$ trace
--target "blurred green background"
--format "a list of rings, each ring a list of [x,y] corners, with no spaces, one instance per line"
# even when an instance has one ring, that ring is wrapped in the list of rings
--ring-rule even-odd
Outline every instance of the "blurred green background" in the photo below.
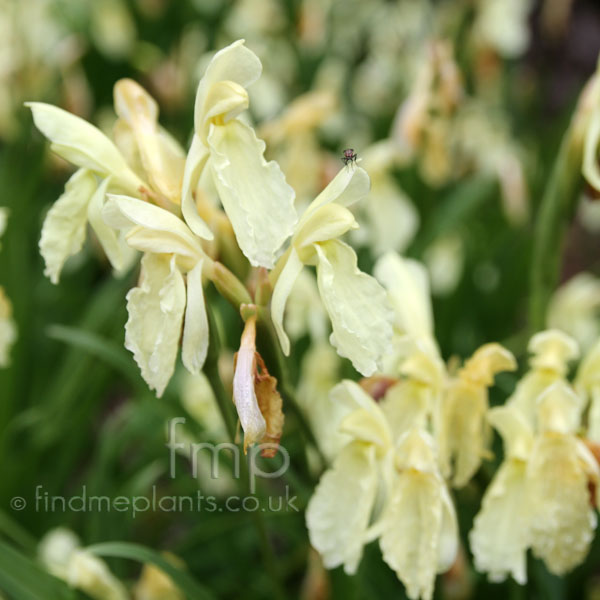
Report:
[[[112,86],[121,77],[132,77],[159,100],[162,123],[186,148],[192,128],[194,92],[208,53],[242,36],[261,58],[269,85],[257,92],[253,118],[258,126],[275,120],[294,98],[321,87],[329,72],[339,74],[337,124],[314,130],[323,160],[338,161],[342,148],[351,145],[358,150],[388,136],[398,110],[414,85],[407,57],[432,39],[451,40],[466,94],[500,117],[517,145],[528,192],[528,216],[516,224],[506,217],[496,176],[471,164],[434,185],[424,176],[417,157],[391,169],[391,176],[417,212],[420,225],[401,252],[425,260],[436,240],[459,239],[459,273],[453,285],[434,296],[435,329],[444,357],[467,356],[482,343],[493,339],[509,345],[523,364],[528,330],[527,314],[532,238],[539,201],[578,94],[595,69],[600,43],[600,6],[593,0],[536,1],[525,13],[527,46],[515,55],[489,52],[473,41],[480,1],[396,2],[353,0],[220,1],[216,0],[0,0],[0,38],[0,205],[11,209],[0,255],[0,281],[12,303],[18,332],[9,367],[0,371],[0,588],[8,598],[86,597],[79,592],[54,591],[35,561],[38,541],[57,525],[71,528],[85,545],[119,540],[178,555],[190,575],[215,598],[371,598],[404,597],[402,585],[381,559],[375,543],[368,547],[357,576],[350,579],[339,569],[326,574],[311,555],[302,512],[264,512],[259,528],[252,514],[240,512],[144,512],[133,519],[130,513],[51,512],[34,509],[35,486],[50,494],[77,495],[85,484],[89,495],[144,495],[155,484],[161,495],[194,494],[199,486],[182,457],[175,480],[169,477],[169,455],[165,445],[165,423],[171,417],[186,416],[191,434],[202,440],[203,424],[195,421],[181,402],[182,376],[175,378],[160,401],[147,389],[130,354],[123,347],[126,292],[136,283],[137,271],[117,280],[92,240],[65,271],[57,287],[44,278],[38,244],[44,213],[60,194],[70,169],[52,157],[22,103],[34,99],[58,104],[102,126],[111,120]],[[438,598],[600,598],[600,542],[597,538],[585,564],[563,580],[549,575],[541,563],[532,559],[529,584],[522,588],[511,582],[493,586],[467,566],[464,573],[442,576],[435,592]],[[256,492],[264,497],[286,484],[304,508],[319,474],[307,462],[304,438],[294,415],[287,414],[284,444],[293,457],[284,482],[262,484]],[[562,281],[581,270],[600,272],[600,235],[578,211],[568,231],[566,245],[559,248]],[[461,531],[465,540],[494,464],[487,463],[474,481],[456,495]],[[226,347],[235,350],[241,329],[231,308],[215,300]],[[109,559],[110,568],[123,582],[134,582],[140,573],[140,560]],[[276,581],[260,550],[262,525],[274,550]],[[369,271],[376,257],[367,243],[359,252],[360,266]],[[511,391],[517,376],[499,378],[499,399]],[[303,339],[292,357],[296,372],[308,339]],[[9,503],[14,496],[26,498],[28,507],[16,512]],[[19,596],[9,582],[13,575],[23,583]],[[377,96],[375,103],[364,98],[367,89]],[[488,80],[482,61],[492,65]]]

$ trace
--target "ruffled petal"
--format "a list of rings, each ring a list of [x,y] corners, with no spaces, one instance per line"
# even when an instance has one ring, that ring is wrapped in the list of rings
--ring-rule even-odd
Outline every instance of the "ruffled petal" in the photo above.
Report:
[[[527,482],[529,499],[533,508],[530,518],[531,532],[531,544],[535,555],[544,560],[549,570],[556,575],[563,575],[584,561],[594,534],[597,522],[597,517],[591,505],[587,471],[581,460],[577,440],[574,436],[551,433],[540,435],[534,446],[527,470]]]
[[[30,102],[25,104],[31,108],[35,125],[52,143],[51,148],[55,153],[77,166],[91,170],[103,176],[112,176],[113,182],[131,193],[137,193],[139,188],[145,184],[133,173],[116,147],[102,132],[88,122],[57,107],[48,104],[37,102]]]
[[[65,186],[65,191],[53,205],[48,212],[43,225],[39,246],[41,254],[45,262],[44,274],[49,278],[54,285],[58,283],[61,271],[66,260],[80,251],[85,240],[87,221],[88,205],[97,187],[96,178],[90,170],[80,169],[71,176]]]
[[[526,462],[510,459],[501,465],[483,498],[481,508],[474,521],[474,525],[469,535],[470,544],[477,570],[488,573],[489,579],[494,582],[500,582],[510,575],[522,586],[527,582],[526,553],[530,542],[528,519],[531,507],[526,485]]]
[[[370,516],[374,506],[377,483],[377,470],[375,466],[375,452],[374,447],[357,442],[346,445],[335,460],[332,468],[324,473],[307,507],[306,520],[311,544],[321,554],[325,567],[330,569],[343,565],[347,574],[355,574],[361,558]]]
[[[163,255],[147,254],[142,259],[142,269],[139,285],[131,290],[127,296],[127,308],[129,317],[125,327],[125,347],[132,352],[144,379],[151,389],[155,389],[158,398],[162,395],[174,371],[178,348],[186,300],[184,279],[176,265],[175,257],[169,258]]]
[[[374,278],[360,271],[357,267],[357,258],[353,249],[338,239],[315,245],[318,256],[317,275],[320,294],[332,323],[333,333],[330,339],[340,355],[350,359],[357,370],[365,376],[370,376],[380,367],[383,356],[392,349],[392,325],[393,315],[388,305],[385,291]]]
[[[399,475],[383,520],[380,545],[384,560],[395,572],[406,588],[407,596],[413,600],[420,598],[427,600],[432,598],[440,551],[440,534],[442,529],[443,511],[440,488],[443,483],[434,473],[418,473],[408,471]]]
[[[277,252],[285,241],[293,232],[297,219],[294,203],[295,192],[285,181],[285,177],[276,161],[267,162],[264,158],[265,143],[257,138],[252,128],[236,119],[226,124],[212,127],[208,140],[211,153],[211,166],[216,187],[223,206],[231,222],[241,249],[253,265],[273,268]]]
[[[280,343],[283,351],[286,356],[290,354],[290,342],[283,326],[284,313],[287,300],[300,273],[303,267],[303,263],[301,262],[295,249],[291,247],[287,256],[281,258],[286,260],[274,287],[271,302],[271,317]]]
[[[209,340],[209,328],[204,299],[202,281],[202,274],[203,260],[200,260],[196,265],[187,275],[187,302],[182,344],[182,362],[191,374],[198,374],[203,366],[207,355]]]

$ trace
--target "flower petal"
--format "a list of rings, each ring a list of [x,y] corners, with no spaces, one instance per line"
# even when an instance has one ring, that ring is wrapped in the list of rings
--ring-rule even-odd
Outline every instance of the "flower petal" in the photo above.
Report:
[[[252,265],[273,268],[276,254],[284,242],[293,232],[297,219],[294,203],[295,191],[285,182],[285,176],[275,161],[266,162],[263,155],[265,148],[264,142],[256,137],[254,130],[237,119],[220,126],[213,126],[208,138],[211,155],[211,163],[215,184],[224,208],[233,226],[240,247]]]
[[[527,580],[526,554],[529,543],[528,515],[531,508],[526,491],[526,462],[510,459],[502,464],[484,495],[480,511],[475,518],[473,528],[469,535],[470,544],[477,570],[488,573],[489,579],[494,582],[504,581],[509,573],[519,584],[524,585]]]
[[[204,239],[211,240],[215,237],[203,219],[199,216],[194,197],[194,193],[198,185],[199,180],[203,170],[209,157],[209,151],[198,136],[194,135],[191,146],[186,159],[183,178],[181,197],[181,206],[183,217],[190,228],[195,234]]]
[[[295,249],[291,247],[284,265],[275,284],[271,301],[271,317],[283,351],[286,356],[290,354],[290,341],[284,329],[283,324],[284,314],[286,302],[295,282],[303,267],[303,263],[301,262]]]
[[[12,304],[5,294],[4,289],[0,285],[0,368],[8,367],[10,363],[10,350],[17,337],[17,329],[12,316]]]
[[[145,254],[142,260],[142,269],[139,285],[127,294],[127,308],[129,315],[125,328],[125,347],[132,352],[145,380],[151,389],[155,389],[158,397],[162,395],[174,371],[186,301],[183,277],[176,266],[175,257],[169,258],[163,255]]]
[[[365,376],[371,376],[381,365],[382,357],[391,350],[393,315],[388,305],[385,291],[374,278],[360,271],[357,267],[357,258],[353,249],[346,244],[337,240],[314,245],[318,255],[317,275],[320,294],[331,320],[333,329],[331,340],[340,355],[350,359],[357,370]]]
[[[44,274],[49,278],[54,285],[58,283],[61,271],[66,260],[80,251],[85,240],[87,221],[88,205],[97,187],[96,178],[90,170],[80,169],[71,176],[65,186],[65,191],[53,205],[48,212],[43,225],[39,245],[41,254],[45,262]]]
[[[158,106],[156,102],[141,86],[131,79],[121,79],[114,86],[115,109],[120,118],[124,120],[131,128],[133,132],[145,172],[153,186],[171,201],[178,204],[179,202],[184,164],[184,154],[175,141],[159,129],[158,122]]]
[[[433,473],[422,473],[407,471],[399,476],[383,518],[382,533],[379,541],[384,560],[395,572],[406,588],[407,596],[413,600],[420,598],[427,600],[432,598],[438,563],[439,548],[443,514],[440,490],[444,482]]]
[[[205,256],[199,241],[182,220],[166,210],[147,202],[126,196],[110,194],[102,212],[102,216],[107,224],[116,229],[128,229],[127,240],[130,245],[144,251],[151,251],[157,253],[175,253],[198,260]]]
[[[102,217],[102,213],[107,189],[111,179],[112,178],[108,177],[102,181],[93,195],[88,205],[87,218],[113,268],[119,273],[126,271],[131,264],[134,254],[132,250],[118,234],[115,230],[106,224]]]
[[[331,569],[343,564],[346,574],[355,574],[361,558],[370,516],[375,502],[378,475],[375,466],[375,451],[373,446],[367,446],[359,442],[349,443],[335,459],[333,467],[324,473],[307,507],[306,520],[311,544],[322,556],[325,567]]]
[[[244,45],[245,41],[241,39],[220,50],[214,55],[198,85],[195,103],[194,122],[194,127],[197,134],[201,134],[205,126],[207,106],[207,97],[213,85],[224,81],[233,82],[246,89],[260,77],[262,70],[262,66],[257,56]]]
[[[312,202],[304,213],[299,223],[299,227],[303,226],[308,219],[319,208],[330,203],[335,202],[343,206],[347,207],[363,199],[368,195],[370,188],[370,182],[369,177],[365,170],[359,167],[351,165],[341,169],[331,182],[324,189]]]
[[[77,166],[91,170],[103,176],[112,175],[114,183],[118,184],[131,193],[137,193],[140,186],[144,186],[143,182],[133,173],[116,147],[102,132],[88,122],[57,107],[48,104],[37,102],[30,102],[25,105],[31,108],[35,125],[52,143],[51,148],[55,153]]]
[[[187,302],[182,344],[182,362],[191,374],[198,374],[203,366],[207,355],[209,339],[209,326],[205,306],[202,283],[202,274],[203,260],[200,260],[196,265],[187,275]]]
[[[255,318],[250,318],[246,323],[237,357],[233,381],[233,398],[244,434],[244,452],[249,445],[261,441],[266,432],[266,423],[259,406],[255,391],[255,375],[256,367],[255,356],[256,352],[255,341],[256,329]]]

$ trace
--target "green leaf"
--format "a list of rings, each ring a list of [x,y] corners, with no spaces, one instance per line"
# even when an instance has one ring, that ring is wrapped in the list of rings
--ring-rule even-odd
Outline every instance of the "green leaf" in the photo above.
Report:
[[[49,600],[71,600],[75,597],[74,592],[67,584],[49,574],[43,570],[32,560],[19,552],[3,541],[0,541],[0,589],[15,600]]]
[[[152,563],[167,574],[187,597],[196,600],[212,600],[214,597],[207,589],[199,585],[190,575],[179,569],[166,560],[162,555],[146,547],[136,544],[124,542],[108,542],[89,546],[87,550],[99,556],[124,558],[133,560],[143,563]]]

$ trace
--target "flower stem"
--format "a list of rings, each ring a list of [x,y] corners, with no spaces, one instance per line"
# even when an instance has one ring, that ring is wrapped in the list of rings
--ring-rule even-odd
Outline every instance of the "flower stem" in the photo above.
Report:
[[[217,328],[211,309],[207,303],[207,314],[209,322],[210,339],[209,350],[204,368],[204,372],[211,384],[221,415],[223,419],[231,442],[235,444],[237,424],[232,400],[226,392],[218,370],[218,359],[220,351],[220,342]],[[280,600],[284,600],[286,596],[279,574],[274,553],[269,538],[265,522],[260,511],[253,511],[251,514],[258,534],[263,562],[273,587],[273,597]],[[243,483],[243,489],[246,496],[251,495],[248,467],[246,460],[240,460],[240,476]]]
[[[582,144],[574,142],[572,125],[564,135],[553,169],[542,199],[534,229],[533,250],[530,274],[529,325],[531,334],[545,328],[546,314],[549,299],[557,284],[559,277],[564,239],[568,224],[576,208],[581,182]]]

